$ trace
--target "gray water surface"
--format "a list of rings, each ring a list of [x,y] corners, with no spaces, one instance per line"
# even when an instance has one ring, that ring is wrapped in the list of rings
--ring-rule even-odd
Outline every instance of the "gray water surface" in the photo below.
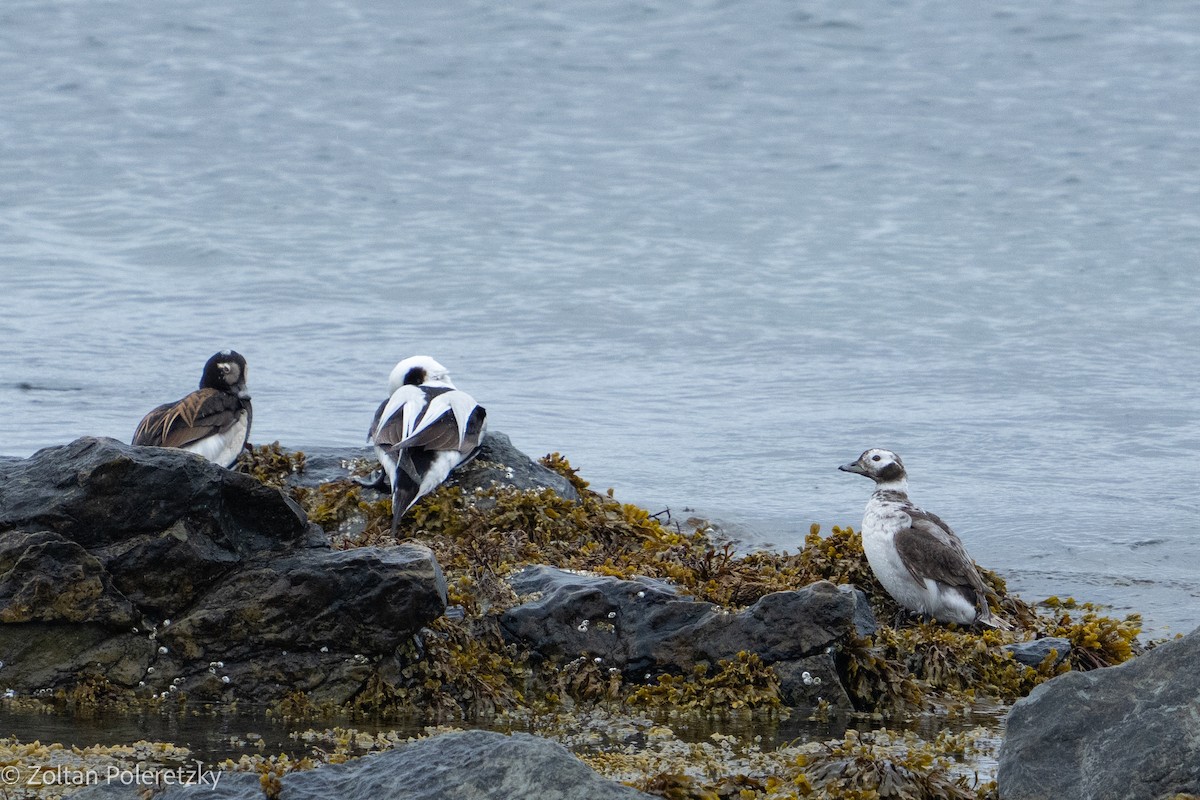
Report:
[[[431,353],[488,408],[491,423],[532,456],[559,450],[597,487],[652,509],[715,516],[752,545],[797,549],[810,523],[858,525],[870,485],[835,469],[870,446],[892,447],[906,458],[914,501],[951,522],[978,561],[1000,572],[1028,599],[1067,594],[1144,613],[1154,634],[1200,626],[1197,473],[1200,354],[1200,5],[1177,3],[724,2],[391,3],[373,0],[163,4],[116,0],[5,0],[0,26],[0,453],[18,456],[89,433],[127,439],[146,410],[193,390],[206,357],[228,346],[247,356],[255,407],[253,440],[303,447],[360,446],[393,364],[407,354]]]

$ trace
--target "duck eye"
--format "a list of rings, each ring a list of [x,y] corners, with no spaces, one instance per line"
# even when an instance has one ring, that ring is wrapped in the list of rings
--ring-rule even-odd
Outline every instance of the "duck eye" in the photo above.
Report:
[[[881,460],[881,456],[879,455],[874,455],[871,460],[877,462]]]

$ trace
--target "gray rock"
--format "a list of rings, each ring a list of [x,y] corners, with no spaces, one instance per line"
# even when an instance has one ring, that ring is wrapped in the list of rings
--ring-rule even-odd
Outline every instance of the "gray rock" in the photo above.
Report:
[[[778,662],[772,665],[780,680],[780,697],[785,704],[792,707],[807,707],[816,705],[823,699],[835,709],[851,711],[852,703],[842,683],[832,655],[825,652],[805,658]]]
[[[579,500],[578,491],[565,477],[537,463],[515,447],[504,433],[489,430],[476,457],[453,472],[447,482],[469,491],[479,488],[490,488],[493,484],[523,490],[551,489],[564,498],[574,502]],[[288,485],[311,487],[323,483],[350,477],[350,466],[355,462],[378,463],[372,447],[356,448],[316,448],[305,450],[305,470],[288,477]]]
[[[1058,637],[1046,637],[1040,639],[1004,645],[1002,649],[1009,651],[1017,661],[1031,667],[1038,667],[1050,654],[1052,650],[1056,652],[1054,663],[1056,667],[1069,657],[1071,650],[1070,640]]]
[[[1181,793],[1200,794],[1200,738],[1196,734],[1197,713],[1200,708],[1200,628],[1184,638],[1161,645],[1120,666],[1086,672],[1070,672],[1042,684],[1011,708],[999,759],[998,784],[1002,800],[1073,799],[1153,800]]]
[[[671,585],[646,579],[629,580],[577,574],[545,566],[528,567],[508,580],[517,595],[537,595],[504,613],[499,621],[506,637],[550,660],[566,662],[585,654],[623,672],[632,679],[644,679],[645,673],[688,672],[698,663],[733,659],[742,650],[759,655],[766,664],[792,664],[788,692],[795,703],[820,696],[841,705],[849,702],[836,679],[824,685],[823,691],[802,683],[803,672],[819,672],[823,682],[837,676],[827,650],[863,628],[873,630],[865,597],[853,587],[838,587],[824,580],[796,590],[769,594],[737,614],[677,593]]]
[[[528,734],[507,735],[483,731],[468,731],[440,735],[410,743],[389,751],[340,764],[286,774],[281,780],[281,800],[384,800],[391,798],[409,800],[512,800],[516,798],[546,800],[653,800],[651,796],[601,777],[560,745]],[[263,796],[257,777],[222,775],[215,793],[211,786],[172,787],[154,797],[169,800],[200,797],[222,800],[260,800]],[[139,796],[136,787],[93,786],[72,796],[82,800],[133,800]]]
[[[200,457],[179,450],[129,446],[112,439],[85,437],[66,445],[42,449],[27,459],[0,464],[0,529],[51,530],[91,551],[101,548],[115,548],[121,554],[144,543],[138,538],[147,536],[156,541],[163,531],[172,530],[174,538],[192,550],[215,548],[240,554],[272,550],[277,551],[322,543],[322,538],[291,499],[245,474],[225,470]],[[169,558],[175,551],[166,548],[163,552]]]
[[[469,491],[478,488],[488,488],[494,484],[524,490],[550,489],[567,500],[576,501],[580,499],[577,490],[565,477],[533,461],[522,452],[513,446],[508,436],[499,432],[489,430],[476,457],[470,462],[452,473],[451,481]]]
[[[370,664],[390,654],[446,609],[446,580],[428,548],[415,544],[337,552],[290,498],[246,475],[230,472],[185,451],[124,445],[113,440],[91,438],[40,451],[28,459],[0,463],[0,660],[5,661],[4,686],[24,693],[67,686],[92,676],[144,692],[183,691],[198,698],[271,700],[298,688],[340,703],[353,697],[370,675]]]

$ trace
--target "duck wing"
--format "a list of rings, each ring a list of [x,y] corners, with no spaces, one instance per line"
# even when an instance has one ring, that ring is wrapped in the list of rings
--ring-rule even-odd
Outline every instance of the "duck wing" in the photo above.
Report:
[[[371,429],[370,438],[376,445],[388,449],[422,448],[432,450],[456,450],[470,452],[479,446],[486,423],[486,411],[468,394],[456,389],[410,385],[401,387],[378,410]]]
[[[247,409],[248,403],[232,393],[210,388],[194,391],[177,402],[162,405],[149,412],[136,429],[132,444],[171,447],[184,447],[196,441],[231,428],[237,421],[242,411]]]
[[[939,517],[914,509],[906,509],[911,519],[910,527],[901,529],[895,536],[895,545],[910,573],[918,580],[932,579],[958,591],[971,602],[986,609],[986,590],[977,570],[958,537]]]

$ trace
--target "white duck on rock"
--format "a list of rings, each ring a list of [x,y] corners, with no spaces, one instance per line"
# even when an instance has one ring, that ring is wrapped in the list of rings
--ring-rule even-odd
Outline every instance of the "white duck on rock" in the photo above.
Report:
[[[393,534],[401,517],[418,500],[442,483],[455,468],[471,460],[479,450],[486,430],[486,411],[467,393],[457,389],[451,381],[446,368],[429,356],[414,356],[400,361],[391,372],[389,379],[389,397],[378,407],[368,435],[381,462],[393,500]]]
[[[855,462],[838,467],[843,471],[864,475],[876,482],[875,490],[865,509],[861,530],[863,548],[872,570],[881,584],[899,605],[917,614],[930,616],[941,622],[963,625],[981,624],[989,627],[1008,628],[1010,624],[991,613],[987,602],[990,592],[959,538],[942,519],[915,506],[908,498],[907,474],[900,457],[892,451],[881,449],[866,450]]]

